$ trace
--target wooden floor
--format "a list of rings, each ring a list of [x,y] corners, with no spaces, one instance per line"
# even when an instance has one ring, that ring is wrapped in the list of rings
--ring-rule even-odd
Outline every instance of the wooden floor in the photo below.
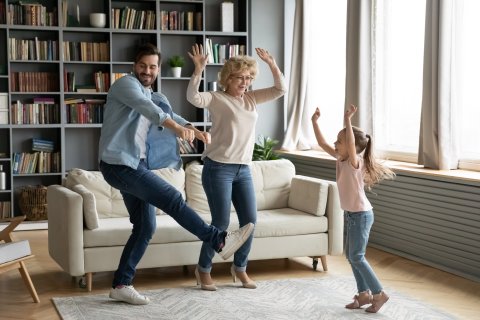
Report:
[[[41,301],[39,304],[33,303],[18,271],[11,271],[0,275],[0,319],[60,319],[51,300],[52,297],[92,294],[104,294],[108,292],[112,277],[112,272],[98,273],[94,275],[93,289],[90,294],[84,289],[79,288],[77,283],[68,274],[64,273],[48,255],[47,230],[18,231],[13,234],[16,240],[29,239],[35,258],[28,260],[26,264]],[[433,305],[461,319],[480,319],[480,283],[475,282],[405,259],[369,247],[367,254],[368,260],[386,288],[391,288]],[[327,274],[319,269],[315,273],[311,267],[311,258],[297,258],[259,261],[251,261],[249,265],[249,275],[256,280],[264,280],[285,278],[322,277]],[[138,270],[134,285],[140,290],[180,286],[195,286],[193,271],[194,265],[187,268],[176,267]],[[351,275],[351,269],[343,256],[328,257],[329,268],[328,275]],[[228,263],[215,264],[213,278],[220,283],[231,282]]]

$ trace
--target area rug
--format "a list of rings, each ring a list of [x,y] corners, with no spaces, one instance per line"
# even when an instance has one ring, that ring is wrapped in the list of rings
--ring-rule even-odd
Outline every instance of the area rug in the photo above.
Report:
[[[208,320],[226,319],[231,320],[265,320],[356,319],[434,320],[455,319],[455,317],[426,304],[388,288],[384,289],[392,296],[378,314],[367,314],[364,309],[348,310],[343,306],[350,301],[355,292],[354,279],[350,277],[326,277],[324,278],[307,278],[263,281],[257,282],[258,288],[254,290],[240,288],[233,284],[221,284],[216,292],[205,291],[195,287],[185,287],[169,288],[140,292],[147,295],[151,300],[150,304],[143,306],[134,306],[108,299],[108,294],[98,295],[53,298],[54,303],[63,320],[92,319],[104,320],[111,319],[124,319],[199,320],[203,319]]]

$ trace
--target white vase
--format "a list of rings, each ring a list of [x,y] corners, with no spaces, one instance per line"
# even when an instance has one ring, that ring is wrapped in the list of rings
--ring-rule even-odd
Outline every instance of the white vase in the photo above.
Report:
[[[173,77],[178,78],[182,77],[181,76],[181,72],[182,68],[180,67],[171,67],[172,71]]]

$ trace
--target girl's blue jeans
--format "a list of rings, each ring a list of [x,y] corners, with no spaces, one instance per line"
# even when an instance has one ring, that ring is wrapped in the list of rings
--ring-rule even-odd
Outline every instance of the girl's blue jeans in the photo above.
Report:
[[[241,227],[249,223],[256,223],[256,200],[252,176],[248,165],[238,164],[228,164],[216,162],[206,157],[204,160],[204,165],[202,175],[202,182],[208,201],[212,217],[211,224],[221,230],[226,230],[230,222],[230,216],[231,204],[232,202],[236,210],[240,226]],[[248,259],[248,255],[251,248],[253,237],[253,232],[248,239],[234,254],[234,260],[235,270],[240,272],[246,270]],[[199,271],[209,273],[212,267],[212,260],[215,253],[208,243],[204,243],[201,250],[198,265]]]
[[[125,246],[117,269],[115,273],[112,286],[123,285],[130,285],[135,274],[136,267],[143,255],[156,229],[156,218],[155,207],[159,208],[172,217],[180,225],[203,241],[205,246],[209,247],[214,254],[224,241],[224,232],[213,226],[206,224],[195,211],[188,207],[179,191],[147,168],[145,161],[141,160],[137,170],[123,165],[112,165],[101,161],[99,167],[106,181],[113,187],[120,190],[125,204],[130,216],[130,221],[133,225],[132,232]]]
[[[368,243],[369,233],[374,221],[373,210],[358,212],[351,212],[345,211],[344,215],[345,221],[345,251],[346,257],[350,264],[356,281],[358,292],[363,292],[369,290],[374,294],[378,294],[382,291],[382,287],[378,279],[365,257],[366,248]]]

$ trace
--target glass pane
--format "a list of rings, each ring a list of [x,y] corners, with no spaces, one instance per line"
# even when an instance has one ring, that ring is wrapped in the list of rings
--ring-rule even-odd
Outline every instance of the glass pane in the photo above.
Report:
[[[308,12],[311,23],[309,26],[312,37],[309,41],[308,85],[306,103],[308,115],[312,115],[316,107],[320,107],[321,113],[320,124],[324,135],[329,143],[333,143],[336,139],[338,133],[342,127],[345,98],[346,23],[347,1],[318,0],[309,2],[312,7]],[[315,145],[317,144],[312,130],[309,130],[310,140]],[[307,124],[311,127],[310,120]]]
[[[425,10],[426,4],[425,0],[404,0],[400,1],[378,1],[376,8],[374,56],[374,125],[376,144],[377,149],[401,152],[418,153],[418,141],[420,122],[422,95],[423,63],[425,19]]]
[[[478,18],[480,14],[480,1],[476,0],[464,0],[464,6],[463,11],[457,16],[461,16],[460,23],[459,42],[457,60],[461,64],[460,67],[458,87],[459,91],[459,109],[458,118],[460,142],[459,155],[462,160],[480,160],[480,145],[479,132],[477,128],[480,117],[480,100],[478,94],[480,85],[480,81],[479,77],[480,73],[480,22]],[[460,6],[458,9],[462,10]]]

